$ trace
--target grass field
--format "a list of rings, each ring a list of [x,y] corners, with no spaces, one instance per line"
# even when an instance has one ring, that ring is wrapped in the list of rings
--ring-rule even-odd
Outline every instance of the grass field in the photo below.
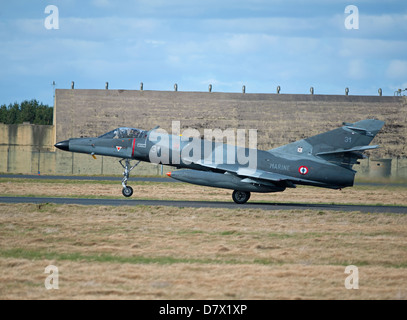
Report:
[[[135,207],[119,207],[40,204],[0,204],[0,299],[407,299],[407,215],[322,211],[318,210],[272,211],[236,209],[180,208],[139,206]],[[297,188],[283,193],[252,196],[259,201],[347,203],[406,205],[407,187],[382,187],[364,186],[337,191],[314,188]],[[0,195],[16,195],[120,197],[120,187],[117,183],[17,180],[0,180]],[[230,191],[171,183],[133,183],[136,198],[208,200],[230,201]],[[359,270],[359,290],[345,289],[345,267],[354,264]],[[43,271],[49,265],[57,266],[59,274],[59,290],[45,290],[44,282],[49,275]]]

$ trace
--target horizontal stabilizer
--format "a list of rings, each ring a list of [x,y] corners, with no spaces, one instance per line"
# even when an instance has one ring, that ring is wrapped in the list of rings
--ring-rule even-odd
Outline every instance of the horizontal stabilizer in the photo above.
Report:
[[[358,152],[362,152],[368,150],[375,149],[379,147],[379,145],[374,145],[372,146],[360,146],[348,149],[338,149],[326,152],[320,152],[316,154],[317,156],[324,155],[337,154],[341,153]]]
[[[346,126],[346,128],[351,130],[354,131],[358,132],[362,134],[364,134],[368,136],[374,137],[374,136],[371,132],[364,128],[362,128],[351,126]]]

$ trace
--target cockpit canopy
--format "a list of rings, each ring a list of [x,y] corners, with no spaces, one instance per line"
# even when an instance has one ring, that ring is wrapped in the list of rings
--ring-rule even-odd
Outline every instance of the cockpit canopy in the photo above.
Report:
[[[140,138],[147,134],[144,130],[142,130],[134,128],[125,127],[121,127],[113,130],[98,137],[98,138],[107,139],[115,139],[136,138]]]

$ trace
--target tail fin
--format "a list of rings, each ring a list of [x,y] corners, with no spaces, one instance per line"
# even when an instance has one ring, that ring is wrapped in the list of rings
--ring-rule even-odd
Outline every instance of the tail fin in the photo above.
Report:
[[[367,119],[353,123],[343,123],[342,127],[333,130],[274,149],[273,151],[299,155],[311,155],[323,158],[323,159],[345,167],[351,168],[360,159],[365,158],[362,154],[364,151],[377,148],[379,145],[369,146],[370,143],[384,125],[383,121],[371,119]]]

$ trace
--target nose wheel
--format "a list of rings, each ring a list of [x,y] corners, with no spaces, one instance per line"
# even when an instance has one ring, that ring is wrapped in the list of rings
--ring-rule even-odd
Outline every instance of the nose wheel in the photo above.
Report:
[[[131,197],[133,193],[133,188],[129,186],[126,186],[126,187],[122,189],[122,194],[126,197]]]
[[[123,188],[122,191],[123,196],[127,197],[131,197],[133,193],[133,188],[129,186],[127,186],[127,183],[130,173],[141,161],[139,161],[135,164],[132,167],[129,159],[123,159],[119,161],[119,162],[124,169],[122,183]],[[125,160],[125,164],[122,163],[123,160]]]

